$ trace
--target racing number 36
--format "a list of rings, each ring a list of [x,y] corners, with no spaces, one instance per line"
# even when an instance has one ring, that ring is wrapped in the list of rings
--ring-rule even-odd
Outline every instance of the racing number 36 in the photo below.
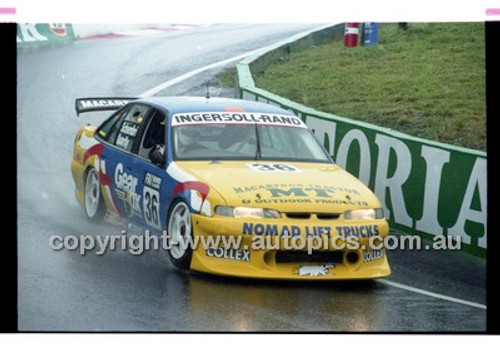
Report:
[[[151,226],[156,228],[161,229],[159,211],[159,194],[158,190],[145,186],[143,192],[143,203],[144,217],[147,224]]]
[[[248,167],[257,172],[300,172],[300,170],[294,166],[293,165],[285,164],[279,164],[257,163],[253,163],[251,164],[247,164]]]

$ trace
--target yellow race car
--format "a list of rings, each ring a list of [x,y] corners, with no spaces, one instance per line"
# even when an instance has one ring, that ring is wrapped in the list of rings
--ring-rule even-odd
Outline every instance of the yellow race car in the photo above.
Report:
[[[158,97],[143,99],[121,98],[100,98],[78,99],[76,105],[77,113],[105,110],[117,110],[99,126],[86,125],[76,135],[71,170],[76,187],[75,194],[90,221],[104,218],[109,222],[142,227],[167,238],[169,259],[179,269],[242,277],[282,279],[367,279],[385,277],[391,273],[382,241],[388,234],[388,225],[378,199],[362,182],[335,164],[302,120],[288,111],[272,105],[233,99],[175,97]]]

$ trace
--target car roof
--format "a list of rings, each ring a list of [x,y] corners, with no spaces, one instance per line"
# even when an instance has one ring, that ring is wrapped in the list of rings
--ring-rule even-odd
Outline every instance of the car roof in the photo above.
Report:
[[[153,97],[136,100],[133,103],[140,102],[155,105],[164,109],[168,110],[170,115],[177,113],[198,112],[220,112],[224,111],[233,112],[257,112],[266,113],[287,114],[289,115],[293,113],[280,107],[264,103],[239,99],[225,98],[209,97],[211,98],[201,97],[193,97],[179,96],[177,97]]]

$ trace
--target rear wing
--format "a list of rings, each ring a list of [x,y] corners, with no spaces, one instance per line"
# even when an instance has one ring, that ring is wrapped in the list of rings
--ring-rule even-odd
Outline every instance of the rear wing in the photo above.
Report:
[[[81,113],[92,112],[96,111],[117,110],[125,105],[131,101],[138,99],[138,98],[113,97],[109,98],[105,97],[99,98],[80,98],[75,100],[75,108],[77,116]]]

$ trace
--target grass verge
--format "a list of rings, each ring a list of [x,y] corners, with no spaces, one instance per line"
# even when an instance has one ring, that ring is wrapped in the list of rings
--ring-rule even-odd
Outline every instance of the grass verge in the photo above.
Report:
[[[292,54],[283,60],[272,65],[264,72],[255,77],[257,86],[279,95],[319,110],[372,123],[423,138],[486,151],[486,112],[484,23],[410,23],[407,31],[399,29],[397,24],[380,24],[379,29],[379,45],[374,47],[344,48],[341,40]]]

